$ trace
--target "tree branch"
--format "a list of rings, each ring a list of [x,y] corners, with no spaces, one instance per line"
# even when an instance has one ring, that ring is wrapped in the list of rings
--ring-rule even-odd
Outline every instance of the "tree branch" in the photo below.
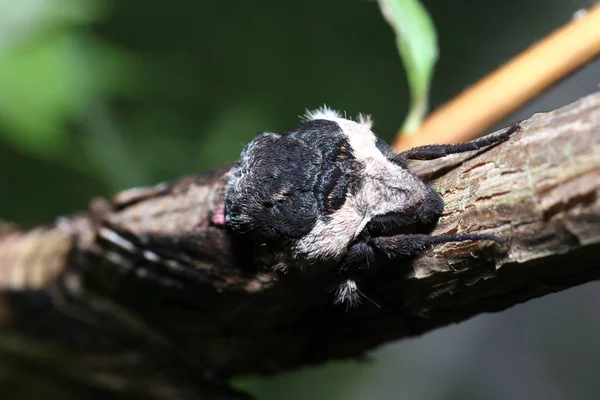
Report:
[[[157,376],[174,386],[199,385],[198,376],[226,378],[251,373],[271,373],[339,358],[360,357],[373,346],[459,322],[483,312],[500,311],[520,302],[600,278],[600,99],[598,92],[553,112],[536,115],[521,124],[521,130],[507,141],[490,149],[434,161],[412,163],[411,168],[429,179],[443,197],[447,206],[434,234],[462,232],[497,234],[507,241],[502,247],[490,242],[469,242],[436,246],[410,262],[396,262],[390,267],[372,268],[359,284],[362,291],[371,301],[349,310],[333,304],[329,284],[318,274],[293,269],[285,273],[258,265],[242,269],[236,263],[245,254],[225,228],[216,225],[228,168],[181,181],[171,186],[120,194],[115,205],[93,203],[91,214],[66,220],[52,228],[19,235],[7,229],[0,239],[0,288],[8,288],[0,298],[0,326],[11,328],[4,331],[37,342],[50,342],[74,352],[83,371],[98,367],[98,360],[89,356],[100,352],[105,360],[122,360],[127,353],[132,373],[126,376],[120,363],[117,376],[107,377],[115,364],[102,362],[104,376],[94,383],[106,387],[107,380],[120,388],[147,389],[147,382],[163,387]],[[189,267],[157,261],[153,267],[142,267],[111,250],[107,224],[129,243],[144,245],[153,252],[144,256],[148,260],[164,254],[165,240],[148,235],[153,226],[194,233],[176,243]],[[31,275],[29,264],[37,270],[44,259],[52,260],[52,273]],[[46,297],[45,303],[17,289],[24,285]],[[52,258],[47,244],[50,237],[62,246]],[[31,316],[44,312],[44,323],[31,324]],[[141,210],[154,209],[152,224]],[[65,236],[73,240],[70,250],[63,245]],[[55,261],[66,259],[61,273]]]

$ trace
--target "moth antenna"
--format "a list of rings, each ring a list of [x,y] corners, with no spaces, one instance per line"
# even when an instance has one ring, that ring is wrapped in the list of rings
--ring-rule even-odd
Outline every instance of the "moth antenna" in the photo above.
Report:
[[[360,296],[364,297],[367,300],[378,308],[382,308],[381,306],[369,297],[357,287],[357,289],[356,289]]]

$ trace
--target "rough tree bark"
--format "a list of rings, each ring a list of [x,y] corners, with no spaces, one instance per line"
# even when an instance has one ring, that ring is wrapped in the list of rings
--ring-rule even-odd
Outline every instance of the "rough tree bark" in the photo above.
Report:
[[[433,233],[494,233],[507,240],[503,247],[489,242],[469,242],[436,246],[410,262],[400,262],[392,268],[376,268],[360,282],[362,291],[378,305],[367,302],[353,310],[333,305],[331,295],[320,277],[300,271],[280,272],[258,267],[252,271],[237,271],[230,237],[209,228],[212,254],[193,265],[204,274],[201,279],[190,275],[180,288],[161,275],[169,268],[116,270],[108,265],[121,262],[96,238],[101,227],[96,222],[107,206],[96,202],[91,212],[51,227],[20,234],[9,227],[0,231],[0,356],[18,366],[25,361],[42,369],[51,366],[53,373],[106,390],[144,395],[154,398],[211,398],[237,396],[218,386],[226,379],[246,374],[268,374],[335,359],[359,357],[381,343],[415,335],[487,312],[499,311],[527,300],[600,278],[600,92],[565,107],[521,122],[521,130],[506,142],[489,149],[432,161],[413,162],[410,167],[429,178],[443,196],[447,209]],[[184,183],[164,196],[194,196],[193,203],[210,211],[222,194],[224,168],[197,184]],[[125,216],[114,211],[111,223],[118,224]],[[121,196],[120,205],[131,204],[130,198]],[[15,265],[29,272],[16,273]],[[145,195],[135,192],[136,201]],[[228,257],[227,263],[214,259]]]

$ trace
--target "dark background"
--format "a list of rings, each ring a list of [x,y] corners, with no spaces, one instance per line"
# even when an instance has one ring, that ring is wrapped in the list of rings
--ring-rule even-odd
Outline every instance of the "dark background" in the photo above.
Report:
[[[132,186],[151,184],[235,160],[244,144],[261,131],[282,131],[294,126],[305,109],[326,104],[354,115],[361,112],[373,115],[376,133],[390,140],[406,115],[408,96],[406,82],[392,32],[383,19],[375,1],[356,0],[250,1],[66,0],[4,0],[0,4],[0,218],[27,225],[50,222],[57,216],[85,208],[90,198]],[[533,301],[498,314],[487,315],[413,339],[386,345],[372,353],[372,363],[338,362],[266,379],[247,378],[236,382],[263,399],[535,399],[594,399],[600,392],[600,297],[597,284],[590,284]],[[592,6],[593,0],[447,1],[425,1],[439,32],[440,56],[432,87],[431,104],[437,106],[570,19],[579,8]],[[496,127],[563,105],[599,88],[600,64],[595,61]]]

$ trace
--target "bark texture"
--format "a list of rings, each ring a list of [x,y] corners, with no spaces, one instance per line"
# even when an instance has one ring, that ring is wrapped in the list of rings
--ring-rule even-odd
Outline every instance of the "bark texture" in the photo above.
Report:
[[[280,272],[258,265],[241,270],[235,266],[245,252],[218,223],[227,167],[195,178],[184,179],[175,185],[120,194],[112,206],[94,202],[90,213],[24,234],[8,227],[0,230],[0,360],[18,365],[52,366],[53,373],[106,390],[156,398],[238,398],[222,385],[225,379],[246,374],[268,374],[335,359],[359,357],[377,345],[461,321],[483,312],[499,311],[527,300],[600,278],[600,92],[557,110],[521,122],[521,131],[493,148],[433,161],[412,162],[411,168],[430,180],[446,201],[445,213],[433,233],[487,233],[502,236],[507,243],[469,242],[436,246],[415,259],[372,270],[360,283],[361,290],[376,304],[366,301],[359,307],[350,309],[333,305],[330,289],[320,275],[296,271]],[[107,225],[154,252],[145,258],[149,259],[181,245],[180,262],[138,269],[128,260],[120,259],[101,238]],[[170,211],[177,213],[180,226],[199,227],[190,238],[207,244],[190,250],[190,242],[167,243],[167,237],[157,238],[152,229],[179,229],[159,221]],[[152,204],[154,225],[147,223],[144,205]],[[199,220],[187,213],[195,207],[201,209]]]

